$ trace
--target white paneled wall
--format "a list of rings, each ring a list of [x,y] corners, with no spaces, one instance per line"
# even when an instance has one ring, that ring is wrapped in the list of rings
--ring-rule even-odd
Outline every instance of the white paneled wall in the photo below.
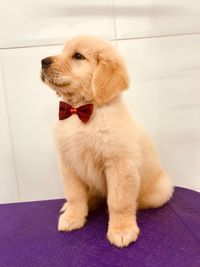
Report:
[[[124,94],[124,98],[133,114],[138,118],[151,134],[158,148],[163,165],[173,177],[175,184],[198,190],[200,189],[200,56],[199,48],[200,40],[200,2],[196,0],[192,1],[130,0],[73,1],[61,0],[56,1],[50,0],[20,0],[16,1],[6,0],[0,0],[0,9],[0,101],[0,202],[24,201],[64,197],[52,135],[52,125],[57,117],[58,107],[58,100],[53,92],[40,82],[40,60],[48,55],[60,53],[65,38],[80,34],[89,34],[101,36],[115,41],[127,64],[131,79],[131,89]]]
[[[126,62],[131,75],[131,85],[130,89],[124,96],[127,103],[130,109],[142,123],[152,135],[157,146],[164,166],[172,176],[176,185],[193,188],[200,189],[200,52],[199,54],[200,35],[192,36],[177,36],[161,38],[140,39],[118,42],[118,47]]]
[[[58,175],[55,152],[53,146],[53,142],[51,134],[52,130],[52,124],[57,118],[57,111],[58,105],[54,93],[40,82],[40,60],[47,54],[53,53],[58,54],[62,47],[57,47],[43,47],[33,48],[13,49],[3,50],[1,53],[1,62],[3,66],[3,75],[6,77],[4,87],[7,97],[7,106],[9,111],[10,129],[13,145],[16,165],[16,169],[18,180],[20,198],[23,200],[33,199],[44,199],[50,197],[55,198],[60,196],[62,192]]]
[[[10,201],[14,202],[19,200],[18,189],[17,178],[15,170],[14,159],[12,147],[12,141],[11,139],[8,121],[9,121],[9,117],[7,112],[6,103],[6,99],[5,92],[3,86],[3,77],[1,69],[0,70],[0,185],[1,183],[0,190],[0,202],[6,202]]]
[[[112,0],[97,0],[99,1],[88,0],[84,1],[80,0],[41,0],[43,1],[35,0],[19,0],[15,1],[9,0],[0,0],[0,25],[4,25],[4,27],[0,27],[0,47],[10,47],[44,45],[63,43],[67,36],[69,37],[80,34],[84,34],[101,35],[110,39],[114,38],[113,15],[113,9]]]
[[[188,34],[195,33],[199,33],[200,29],[200,4],[199,0],[192,0],[194,1],[186,0],[181,1],[179,0],[170,0],[166,1],[160,0],[115,0],[115,9],[116,19],[115,17],[117,32],[117,38],[136,38],[158,36]]]

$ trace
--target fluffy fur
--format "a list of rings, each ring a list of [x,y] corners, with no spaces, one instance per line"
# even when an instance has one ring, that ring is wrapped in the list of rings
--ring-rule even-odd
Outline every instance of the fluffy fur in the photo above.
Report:
[[[143,129],[130,115],[120,96],[122,91],[128,88],[128,75],[123,61],[114,46],[108,42],[91,36],[80,36],[69,40],[65,45],[61,55],[49,57],[50,63],[42,69],[42,80],[57,92],[62,99],[75,107],[89,103],[94,103],[94,111],[90,120],[87,124],[82,123],[76,115],[56,123],[54,132],[57,148],[59,152],[60,166],[67,201],[62,210],[59,220],[58,231],[69,231],[83,227],[90,209],[96,207],[103,199],[107,200],[109,215],[109,220],[107,236],[110,242],[119,247],[125,247],[137,239],[139,232],[136,219],[136,209],[156,208],[161,206],[169,200],[173,191],[171,180],[161,167],[159,159],[147,134]],[[77,58],[77,53],[81,54],[84,58]]]

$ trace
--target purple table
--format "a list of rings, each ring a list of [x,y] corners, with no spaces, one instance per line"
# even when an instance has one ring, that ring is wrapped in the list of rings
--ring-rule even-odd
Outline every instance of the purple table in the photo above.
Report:
[[[108,217],[107,212],[103,209],[98,210],[90,214],[87,225],[83,229],[67,233],[59,233],[57,230],[58,212],[65,200],[53,200],[0,205],[0,267],[38,267],[65,266],[63,267],[78,266],[90,267],[93,266],[113,266],[160,267],[200,267],[200,194],[193,191],[177,187],[171,201],[161,208],[138,212],[138,221],[141,231],[138,241],[127,248],[119,249],[110,245],[106,238]]]

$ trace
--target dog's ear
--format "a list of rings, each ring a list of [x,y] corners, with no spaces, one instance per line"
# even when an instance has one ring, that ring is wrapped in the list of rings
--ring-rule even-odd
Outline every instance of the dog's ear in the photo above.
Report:
[[[128,88],[128,75],[126,69],[122,60],[115,50],[113,53],[113,47],[112,49],[108,49],[108,51],[103,50],[103,51],[98,52],[97,56],[97,66],[94,72],[92,80],[92,88],[95,102],[99,104],[102,104],[107,102],[117,95],[122,91]]]

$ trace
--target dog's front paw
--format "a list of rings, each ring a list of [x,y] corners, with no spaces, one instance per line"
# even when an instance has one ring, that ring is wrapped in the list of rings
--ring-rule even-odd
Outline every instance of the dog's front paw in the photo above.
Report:
[[[124,247],[128,246],[131,243],[137,240],[139,233],[139,229],[137,225],[133,224],[128,226],[118,227],[117,228],[110,226],[108,230],[107,237],[111,244],[121,248]]]
[[[60,210],[60,213],[64,213],[67,209],[68,205],[68,202],[65,202]]]
[[[77,214],[70,213],[66,210],[63,214],[60,215],[58,225],[58,230],[61,231],[70,231],[81,228],[83,227],[86,221],[85,217],[77,216]]]

